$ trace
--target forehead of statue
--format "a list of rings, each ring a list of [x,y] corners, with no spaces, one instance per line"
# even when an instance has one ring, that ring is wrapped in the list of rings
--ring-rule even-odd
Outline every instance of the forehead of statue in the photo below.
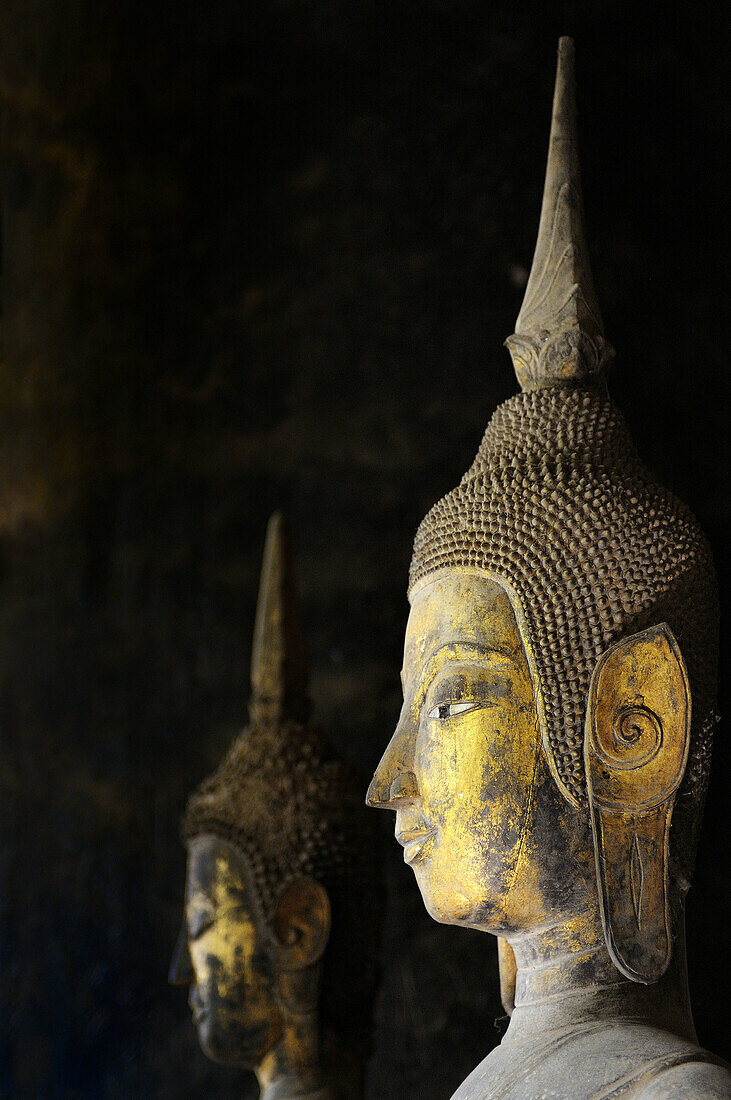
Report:
[[[244,906],[250,910],[249,888],[244,856],[235,845],[212,834],[202,834],[187,841],[188,856],[186,882],[186,895],[188,902],[201,897],[218,907]]]
[[[505,587],[487,574],[455,568],[449,568],[429,576],[416,585],[410,595],[411,609],[406,631],[403,675],[405,680],[420,674],[424,666],[443,649],[452,650],[456,659],[487,661],[514,665],[529,675],[523,640],[513,607]]]

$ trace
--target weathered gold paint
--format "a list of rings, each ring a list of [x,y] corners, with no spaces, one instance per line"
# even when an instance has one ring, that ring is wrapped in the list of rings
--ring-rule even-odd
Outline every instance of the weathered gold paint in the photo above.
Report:
[[[695,1040],[688,999],[682,929],[678,924],[676,955],[666,953],[668,930],[664,920],[646,925],[646,937],[638,936],[635,911],[625,905],[603,906],[597,871],[606,854],[603,840],[592,835],[589,812],[570,803],[558,790],[545,757],[529,657],[529,642],[501,579],[477,570],[450,568],[436,573],[412,589],[402,671],[404,702],[397,728],[367,792],[369,804],[396,811],[395,831],[430,914],[439,921],[478,928],[498,935],[502,999],[508,1013],[516,1006],[522,1030],[533,1017],[538,1032],[544,1025],[544,1005],[558,1006],[568,994],[573,1015],[555,1018],[558,1029],[580,1022],[582,997],[588,1012],[644,1019],[692,1045]],[[687,687],[681,653],[666,626],[624,640],[621,658],[606,664],[607,678],[598,677],[587,714],[587,728],[604,730],[609,715],[621,718],[638,706],[650,708],[668,737],[642,766],[650,769],[646,782],[665,821],[669,821],[674,791],[685,763],[688,712],[681,700]],[[652,826],[652,819],[631,804],[614,807],[624,839]],[[603,762],[605,780],[616,796],[628,773],[620,750],[619,777]],[[667,873],[667,843],[644,872],[663,881]],[[608,885],[615,901],[633,885],[615,861],[616,876]],[[643,985],[642,964],[664,954],[664,962],[651,986]],[[506,1047],[505,1072],[518,1072],[523,1050]],[[629,964],[620,970],[612,943],[621,944]],[[632,983],[625,981],[630,962],[637,964]],[[466,1089],[456,1097],[491,1096]],[[610,920],[619,921],[610,939]]]
[[[509,588],[485,572],[450,567],[413,586],[403,661],[403,705],[398,724],[368,790],[368,804],[396,811],[396,833],[429,911],[440,922],[472,926],[498,935],[502,1001],[522,1035],[541,1034],[547,1025],[558,1037],[596,1017],[619,1020],[611,1042],[634,1043],[634,1033],[622,1031],[626,1019],[651,1021],[655,1030],[633,1054],[638,1063],[668,1035],[687,1052],[698,1051],[689,1007],[681,910],[677,910],[675,954],[667,953],[666,899],[661,892],[660,921],[648,921],[639,935],[631,873],[624,873],[620,857],[628,837],[653,835],[655,812],[669,823],[675,789],[685,766],[689,699],[682,655],[665,625],[624,640],[600,667],[587,709],[587,747],[612,735],[607,727],[643,706],[668,735],[655,750],[639,755],[646,772],[643,789],[653,791],[652,813],[638,813],[626,789],[628,770],[623,748],[618,749],[616,769],[609,754],[602,758],[602,782],[623,804],[611,803],[611,821],[621,840],[592,835],[588,810],[568,802],[557,788],[545,756],[529,656],[530,641],[513,609]],[[661,849],[645,848],[645,891],[667,878],[667,828],[663,824]],[[522,1041],[506,1047],[499,1072],[520,1077],[525,1051]],[[467,1081],[454,1099],[490,1097]],[[615,873],[606,879],[609,903],[602,904],[600,866]],[[647,968],[663,957],[651,986],[645,985]],[[566,1089],[566,1096],[584,1096],[580,1081]],[[717,1069],[708,1069],[707,1078],[715,1086]]]
[[[234,1061],[255,1069],[282,1039],[282,1026],[273,991],[274,972],[269,955],[270,947],[268,933],[257,926],[241,861],[232,847],[221,840],[204,836],[190,840],[186,886],[185,916],[187,944],[194,976],[189,999],[202,1048],[209,1056],[220,1061]]]
[[[294,880],[283,890],[271,929],[262,919],[251,894],[245,859],[235,846],[215,836],[202,835],[188,842],[185,919],[171,970],[171,981],[190,985],[189,1001],[203,1051],[216,1061],[234,1063],[255,1070],[264,1097],[276,1086],[277,1097],[301,1096],[321,1100],[331,1095],[322,1085],[318,1053],[317,1012],[321,958],[329,937],[330,915],[327,893],[311,879]]]
[[[399,723],[369,788],[369,804],[396,810],[396,831],[431,916],[498,934],[502,1001],[512,1016],[506,1037],[455,1093],[453,1100],[527,1100],[547,1096],[576,1100],[731,1097],[731,1075],[697,1045],[688,998],[683,919],[686,882],[680,869],[689,841],[689,818],[700,816],[712,714],[708,698],[714,672],[698,628],[707,626],[713,646],[713,570],[697,530],[683,543],[683,517],[665,509],[659,487],[642,502],[629,494],[645,491],[628,440],[609,459],[601,424],[609,424],[604,371],[612,352],[604,337],[584,235],[571,39],[560,42],[548,161],[538,242],[516,330],[507,342],[525,398],[514,398],[492,419],[477,458],[460,485],[429,512],[416,537],[403,673],[404,703]],[[669,875],[669,833],[675,793],[685,777],[690,733],[690,687],[680,646],[663,620],[674,616],[686,631],[689,665],[693,656],[704,718],[685,795],[682,842],[675,849],[676,875]],[[565,544],[541,518],[538,503],[565,525]],[[635,539],[652,549],[645,557],[617,552]],[[663,560],[674,566],[651,585],[642,583]],[[636,508],[636,516],[616,506],[623,494]]]
[[[216,1060],[233,1062],[256,1070],[264,1100],[355,1100],[363,1089],[363,1045],[350,1039],[355,1029],[349,1019],[338,1019],[336,983],[349,981],[354,1005],[372,982],[367,948],[358,960],[348,957],[342,945],[361,916],[371,924],[364,942],[370,946],[376,921],[370,886],[375,860],[369,842],[373,837],[370,815],[363,809],[358,782],[306,720],[310,709],[305,649],[295,591],[294,570],[284,517],[275,512],[267,528],[252,650],[250,724],[239,736],[219,768],[190,799],[182,830],[188,846],[186,916],[170,979],[191,985],[190,1001],[203,1050]],[[321,977],[326,951],[331,965],[327,995],[334,1003],[321,1011]],[[339,899],[339,926],[331,942],[331,894]],[[341,900],[347,890],[358,901],[351,908]]]
[[[504,1000],[511,1002],[510,940],[541,928],[544,948],[569,954],[602,939],[597,930],[602,926],[611,952],[613,943],[639,943],[631,978],[643,981],[640,956],[662,957],[658,978],[669,962],[670,934],[667,901],[667,834],[674,795],[687,758],[689,707],[687,678],[679,651],[668,627],[642,633],[613,648],[597,669],[586,718],[591,805],[601,820],[592,843],[587,815],[569,804],[556,790],[544,755],[528,655],[529,641],[522,634],[508,592],[498,580],[478,571],[450,568],[415,586],[406,633],[403,669],[404,703],[397,728],[377,770],[368,793],[369,804],[396,810],[395,831],[431,916],[444,923],[462,924],[496,933],[507,940],[500,952]],[[621,741],[613,756],[603,749],[600,757],[590,746],[614,737],[612,730],[640,719],[648,724],[637,741]],[[632,847],[639,847],[647,916],[638,938],[638,883],[632,881]],[[643,738],[655,735],[655,728],[665,732],[648,751]],[[639,768],[627,768],[627,754],[638,752]]]
[[[485,574],[450,568],[415,586],[406,633],[403,670],[404,703],[397,729],[377,770],[367,797],[371,805],[396,809],[396,836],[404,848],[404,859],[413,869],[427,909],[440,922],[467,925],[507,936],[568,918],[586,904],[585,875],[593,875],[585,853],[586,825],[556,791],[544,756],[526,647],[505,587]],[[564,912],[557,914],[554,899],[558,865],[576,870],[577,888],[565,890]],[[536,833],[536,815],[545,818],[548,810],[555,825],[549,838]]]
[[[619,969],[634,981],[656,981],[667,967],[673,950],[668,876],[670,827],[675,794],[685,771],[690,743],[691,697],[687,671],[678,645],[668,625],[661,624],[614,645],[601,656],[593,675],[588,699],[585,753],[588,791],[592,817],[603,920],[610,953]]]

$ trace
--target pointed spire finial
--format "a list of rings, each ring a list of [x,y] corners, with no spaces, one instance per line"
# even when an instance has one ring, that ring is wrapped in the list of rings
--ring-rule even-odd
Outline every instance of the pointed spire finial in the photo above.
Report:
[[[614,351],[604,339],[602,321],[595,293],[585,237],[578,146],[573,39],[563,36],[558,43],[558,57],[548,158],[537,243],[523,302],[516,324],[515,333],[506,340],[522,390],[531,390],[562,382],[600,378]]]
[[[252,693],[250,703],[251,720],[281,721],[287,719],[306,721],[310,707],[307,691],[308,675],[285,518],[279,511],[271,516],[267,529],[254,630],[251,670]]]

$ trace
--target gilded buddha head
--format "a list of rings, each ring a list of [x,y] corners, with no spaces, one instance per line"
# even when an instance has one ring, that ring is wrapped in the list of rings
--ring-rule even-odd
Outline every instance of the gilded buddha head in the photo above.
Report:
[[[367,1045],[374,971],[374,850],[372,825],[362,804],[357,781],[308,720],[307,673],[283,518],[275,513],[268,527],[253,646],[250,721],[219,767],[189,799],[181,828],[188,852],[184,922],[171,970],[171,981],[190,985],[189,1000],[202,1048],[213,1059],[255,1069],[264,1095],[324,1099],[358,1095]]]
[[[715,709],[717,614],[715,574],[705,537],[687,507],[656,483],[635,450],[624,419],[608,395],[604,376],[613,351],[605,341],[585,243],[577,145],[572,41],[561,39],[539,238],[515,334],[506,340],[522,391],[495,410],[472,465],[458,486],[433,507],[417,531],[411,567],[403,672],[404,703],[397,728],[368,790],[369,805],[396,810],[396,833],[430,914],[439,921],[484,929],[501,937],[505,1003],[511,1005],[509,941],[515,948],[527,936],[544,935],[560,957],[600,938],[616,977],[646,986],[662,978],[682,937],[682,905],[690,880],[708,773]]]

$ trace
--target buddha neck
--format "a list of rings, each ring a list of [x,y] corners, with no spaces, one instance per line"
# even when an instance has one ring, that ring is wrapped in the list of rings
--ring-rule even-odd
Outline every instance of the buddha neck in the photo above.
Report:
[[[515,1000],[515,1007],[523,1007],[557,996],[623,984],[626,980],[615,967],[606,948],[599,918],[591,914],[582,914],[564,921],[510,939],[517,965]]]
[[[260,1100],[331,1100],[330,1090],[320,1082],[317,1076],[306,1070],[300,1073],[293,1068],[280,1045],[269,1053],[257,1069],[256,1073],[260,1088]]]
[[[303,1083],[293,1074],[283,1078],[278,1078],[260,1092],[260,1100],[331,1100],[331,1095],[327,1087],[318,1088],[313,1090]]]
[[[506,1038],[516,1039],[544,1028],[564,1027],[600,1019],[623,1017],[639,1018],[695,1040],[689,998],[685,954],[684,928],[679,931],[670,967],[661,980],[648,986],[630,981],[615,966],[606,947],[599,914],[588,912],[533,932],[509,938],[516,960],[515,1008]]]

